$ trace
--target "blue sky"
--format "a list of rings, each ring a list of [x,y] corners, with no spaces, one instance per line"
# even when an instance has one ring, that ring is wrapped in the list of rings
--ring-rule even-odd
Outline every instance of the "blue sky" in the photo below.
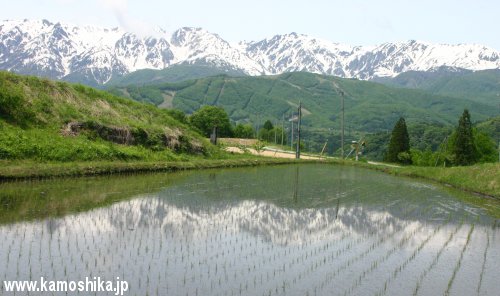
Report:
[[[373,45],[385,42],[402,41],[413,39],[438,43],[480,43],[500,50],[500,0],[411,0],[352,0],[348,1],[328,0],[287,0],[254,0],[250,1],[222,0],[201,1],[195,0],[165,1],[157,0],[1,0],[0,19],[47,19],[53,22],[61,21],[82,25],[93,25],[111,27],[120,27],[138,32],[144,32],[155,26],[159,26],[170,32],[182,26],[201,27],[217,34],[229,41],[258,40],[278,34],[296,32],[336,42],[354,45]]]

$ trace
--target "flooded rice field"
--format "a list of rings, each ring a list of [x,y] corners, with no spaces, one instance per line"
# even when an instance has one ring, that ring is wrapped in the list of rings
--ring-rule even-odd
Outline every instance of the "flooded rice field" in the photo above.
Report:
[[[500,202],[472,196],[421,181],[395,177],[363,169],[316,164],[218,170],[147,175],[74,179],[0,184],[0,280],[37,280],[42,276],[50,280],[77,280],[96,276],[111,280],[119,277],[129,282],[128,295],[441,295],[499,295],[500,265]]]

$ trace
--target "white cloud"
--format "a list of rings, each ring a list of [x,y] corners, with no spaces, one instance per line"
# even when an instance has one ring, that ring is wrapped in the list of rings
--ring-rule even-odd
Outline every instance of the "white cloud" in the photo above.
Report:
[[[54,1],[60,4],[69,4],[74,3],[77,1],[75,0],[56,0]]]
[[[125,31],[133,33],[143,37],[146,36],[151,36],[158,35],[157,31],[155,30],[153,26],[139,19],[132,17],[129,13],[128,0],[98,0],[105,8],[111,10],[117,19],[120,25]],[[71,0],[58,0],[61,1],[73,1]]]

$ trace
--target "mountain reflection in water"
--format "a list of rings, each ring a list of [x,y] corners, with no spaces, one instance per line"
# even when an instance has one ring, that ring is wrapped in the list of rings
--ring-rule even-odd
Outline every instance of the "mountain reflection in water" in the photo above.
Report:
[[[49,217],[36,221],[23,221],[0,226],[0,279],[37,279],[41,276],[56,280],[68,279],[73,280],[96,276],[108,279],[122,278],[130,282],[130,295],[429,295],[441,294],[460,295],[496,295],[500,252],[500,232],[497,221],[480,208],[465,203],[440,187],[355,168],[320,165],[303,165],[197,172],[191,172],[169,185],[144,188],[129,198],[105,207],[59,217]]]

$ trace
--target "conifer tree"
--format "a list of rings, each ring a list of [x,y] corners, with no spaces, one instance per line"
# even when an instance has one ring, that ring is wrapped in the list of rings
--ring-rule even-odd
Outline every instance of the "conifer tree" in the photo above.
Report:
[[[385,157],[385,161],[390,162],[396,163],[411,164],[409,136],[404,118],[401,117],[396,124],[393,129],[389,145],[388,150]]]
[[[456,130],[454,143],[453,144],[454,163],[458,165],[469,165],[475,163],[477,158],[475,145],[474,144],[474,139],[469,111],[465,109],[461,117],[460,117],[458,126]]]

